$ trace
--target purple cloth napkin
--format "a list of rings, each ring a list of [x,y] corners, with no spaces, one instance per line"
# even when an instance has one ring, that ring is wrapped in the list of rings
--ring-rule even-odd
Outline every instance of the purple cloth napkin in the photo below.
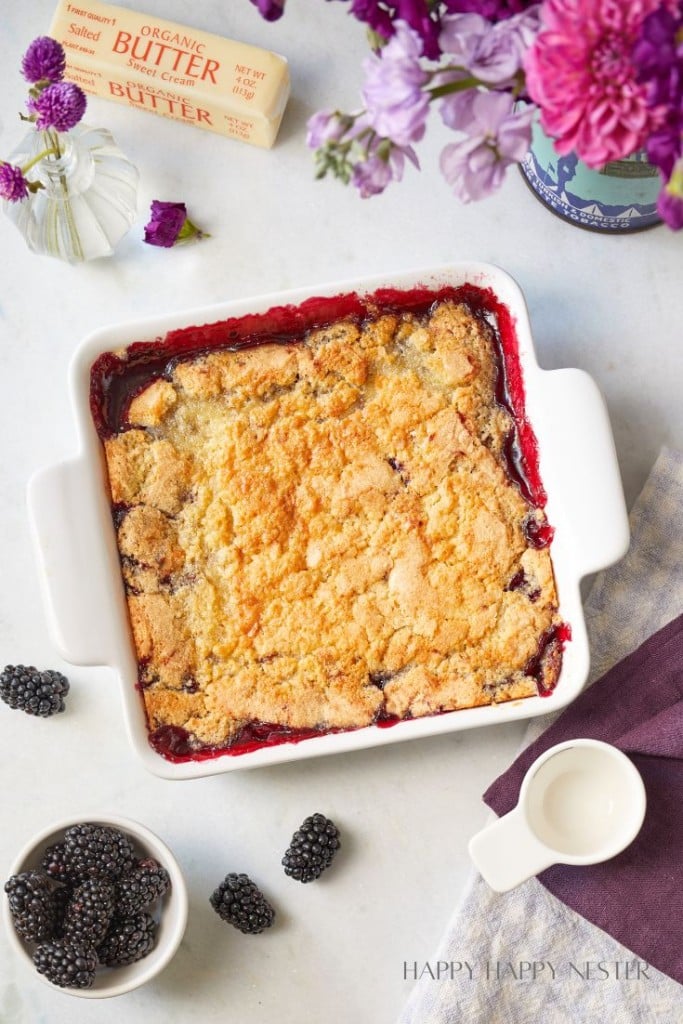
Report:
[[[641,772],[647,793],[647,810],[643,828],[634,842],[617,857],[602,864],[585,867],[558,865],[538,875],[539,881],[560,900],[656,968],[683,984],[683,614],[663,627],[580,696],[537,741],[525,749],[509,769],[484,793],[484,800],[500,816],[516,806],[522,780],[530,764],[550,746],[569,739],[587,737],[607,741],[627,753]]]

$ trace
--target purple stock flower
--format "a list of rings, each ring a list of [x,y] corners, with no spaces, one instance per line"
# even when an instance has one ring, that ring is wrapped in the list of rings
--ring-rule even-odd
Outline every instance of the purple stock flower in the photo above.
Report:
[[[515,112],[513,101],[509,95],[502,93],[470,90],[445,98],[441,112],[445,123],[463,133],[466,137],[458,142],[450,144],[442,151],[440,162],[441,170],[457,198],[464,202],[484,198],[500,188],[508,165],[522,160],[530,145],[533,107]]]
[[[478,14],[457,14],[444,17],[439,41],[442,49],[486,85],[501,86],[507,85],[522,68],[524,57],[540,28],[539,4],[535,4],[526,11],[494,24]]]
[[[64,49],[59,42],[48,36],[42,36],[35,39],[29,46],[22,60],[22,72],[24,77],[28,82],[33,83],[40,81],[57,82],[62,80],[64,74],[66,61]]]
[[[205,232],[201,231],[187,216],[186,204],[179,202],[170,202],[153,200],[151,204],[150,220],[145,227],[144,241],[151,245],[168,248],[194,238],[199,239],[205,236]]]
[[[29,194],[28,184],[21,169],[14,165],[7,163],[0,163],[0,198],[10,202],[18,202],[24,200]]]
[[[306,141],[309,148],[316,149],[331,141],[339,141],[352,125],[353,119],[338,112],[319,111],[310,117],[307,123],[307,134]]]
[[[364,63],[366,78],[362,92],[367,108],[368,121],[374,130],[381,136],[389,138],[399,146],[406,146],[421,139],[424,135],[430,100],[423,88],[429,77],[419,62],[424,48],[419,35],[403,22],[398,22],[395,27],[395,34],[378,55],[371,55]]]
[[[29,100],[28,105],[30,111],[37,115],[36,126],[39,130],[54,129],[59,132],[67,132],[78,124],[82,118],[86,107],[86,95],[80,87],[70,82],[59,82],[49,86],[41,92],[39,96]]]
[[[286,0],[250,0],[258,9],[260,13],[265,20],[272,21],[279,19],[283,13]]]
[[[359,190],[361,198],[368,198],[382,192],[392,180],[402,180],[406,157],[419,169],[419,162],[415,153],[410,146],[403,147],[391,146],[389,153],[383,153],[382,148],[387,146],[387,142],[379,142],[369,154],[367,158],[357,163],[354,168],[351,179],[352,184]]]

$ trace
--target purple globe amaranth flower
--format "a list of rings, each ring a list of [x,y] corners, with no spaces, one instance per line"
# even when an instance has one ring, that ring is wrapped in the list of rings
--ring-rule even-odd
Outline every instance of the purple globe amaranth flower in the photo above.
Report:
[[[535,4],[527,10],[494,24],[478,14],[457,14],[444,17],[439,41],[442,50],[450,55],[454,61],[466,67],[472,75],[488,85],[499,87],[509,85],[522,68],[524,57],[540,29],[539,5]]]
[[[145,227],[144,241],[151,245],[167,248],[195,238],[199,239],[206,236],[188,217],[186,205],[181,202],[153,201],[151,202],[150,220]]]
[[[52,83],[61,81],[64,75],[66,62],[65,51],[59,42],[48,36],[42,36],[35,39],[29,46],[22,60],[22,72],[25,79],[32,84],[43,80]]]
[[[82,118],[86,107],[86,95],[80,87],[70,82],[57,82],[47,87],[35,98],[30,99],[28,103],[29,110],[36,115],[36,127],[41,130],[53,129],[59,132],[67,132],[77,125]]]
[[[406,23],[398,22],[395,27],[395,34],[378,55],[372,55],[364,61],[365,81],[362,92],[366,104],[368,122],[379,135],[390,139],[399,146],[406,146],[418,141],[424,136],[430,101],[430,96],[422,89],[430,77],[419,62],[423,51],[422,39]]]
[[[507,94],[481,91],[475,89],[446,97],[440,110],[445,123],[463,133],[465,138],[444,148],[440,160],[441,171],[458,199],[465,203],[487,197],[499,188],[504,178],[507,167],[522,160],[530,145],[533,108],[515,111],[513,99]]]
[[[270,21],[274,21],[280,18],[283,13],[286,0],[250,0],[258,9],[264,19]]]
[[[12,164],[11,163],[0,163],[0,198],[10,202],[19,202],[27,198],[29,191],[28,183],[23,174],[22,169]]]

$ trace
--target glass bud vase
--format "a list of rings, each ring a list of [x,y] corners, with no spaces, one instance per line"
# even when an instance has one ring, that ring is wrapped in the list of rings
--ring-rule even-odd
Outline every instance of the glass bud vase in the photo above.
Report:
[[[22,234],[31,250],[73,263],[109,256],[136,218],[138,170],[118,148],[110,132],[80,124],[67,133],[31,131],[8,158],[9,162],[24,169],[26,178],[43,186],[20,202],[4,203],[4,211]]]

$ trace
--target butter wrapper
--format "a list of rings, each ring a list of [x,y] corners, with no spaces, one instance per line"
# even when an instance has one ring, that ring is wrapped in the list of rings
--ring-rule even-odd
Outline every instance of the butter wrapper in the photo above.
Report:
[[[274,144],[291,88],[286,58],[258,47],[231,40],[97,0],[60,0],[49,33],[64,46],[67,58],[65,78],[80,85],[84,91],[266,148]]]

